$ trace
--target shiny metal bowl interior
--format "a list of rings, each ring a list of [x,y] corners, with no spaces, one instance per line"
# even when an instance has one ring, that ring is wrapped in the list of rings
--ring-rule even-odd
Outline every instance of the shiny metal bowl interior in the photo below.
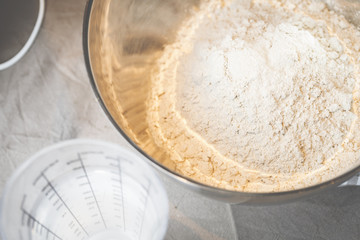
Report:
[[[85,59],[91,83],[99,101],[109,118],[122,135],[155,166],[172,179],[183,184],[193,190],[209,197],[231,203],[264,204],[272,204],[297,199],[340,184],[349,178],[360,170],[360,166],[330,181],[314,186],[294,191],[270,193],[252,193],[229,191],[208,186],[181,175],[174,171],[174,165],[170,162],[167,153],[156,145],[149,132],[146,119],[146,100],[150,91],[149,76],[156,60],[161,54],[165,45],[171,43],[180,24],[189,13],[189,9],[197,7],[201,0],[154,0],[150,1],[134,0],[89,0],[85,11],[83,40]],[[331,7],[348,16],[348,20],[357,25],[360,18],[358,14],[360,9],[359,2],[347,0],[333,1]]]

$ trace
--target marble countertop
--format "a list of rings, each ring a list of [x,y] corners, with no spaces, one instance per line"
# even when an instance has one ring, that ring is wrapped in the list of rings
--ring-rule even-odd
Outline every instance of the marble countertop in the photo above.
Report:
[[[94,95],[89,82],[84,62],[82,48],[82,19],[86,1],[82,0],[75,1],[67,0],[59,1],[47,0],[45,18],[37,40],[22,60],[12,67],[0,73],[0,192],[13,170],[33,154],[44,147],[63,140],[77,138],[92,138],[113,142],[135,151],[116,130],[104,114]],[[198,195],[163,177],[169,197],[170,211],[169,227],[165,239],[212,239],[217,240],[248,239],[344,239],[351,240],[360,239],[360,187],[344,187],[325,192],[305,200],[276,206],[254,207],[224,204]]]

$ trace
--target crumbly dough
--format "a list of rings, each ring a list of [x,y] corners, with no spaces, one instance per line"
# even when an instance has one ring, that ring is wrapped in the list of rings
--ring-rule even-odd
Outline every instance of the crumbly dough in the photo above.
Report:
[[[359,84],[358,74],[360,33],[342,17],[327,9],[322,2],[308,3],[304,1],[236,1],[222,2],[209,0],[182,25],[175,42],[167,46],[152,76],[152,90],[148,106],[148,117],[149,129],[157,144],[168,151],[179,172],[206,184],[227,189],[254,192],[286,191],[310,186],[332,178],[353,167],[359,160],[359,122],[358,118]]]

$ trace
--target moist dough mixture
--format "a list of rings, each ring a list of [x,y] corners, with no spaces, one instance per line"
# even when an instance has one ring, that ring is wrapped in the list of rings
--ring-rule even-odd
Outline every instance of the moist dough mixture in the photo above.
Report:
[[[360,33],[342,17],[327,9],[326,5],[318,1],[311,3],[307,1],[223,1],[211,0],[203,3],[181,26],[175,42],[167,46],[152,75],[152,91],[148,104],[148,121],[151,133],[156,143],[168,151],[178,172],[206,184],[227,189],[254,192],[266,192],[291,190],[308,186],[330,179],[350,169],[359,160],[359,122],[358,118],[359,80],[358,74]]]

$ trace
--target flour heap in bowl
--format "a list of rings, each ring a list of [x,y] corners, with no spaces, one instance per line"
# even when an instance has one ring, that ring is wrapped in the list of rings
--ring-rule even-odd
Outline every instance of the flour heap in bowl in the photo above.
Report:
[[[310,186],[333,178],[354,167],[359,158],[360,126],[358,118],[359,84],[358,74],[360,33],[342,17],[327,9],[326,5],[318,1],[311,3],[304,1],[231,1],[221,5],[211,0],[206,2],[181,26],[175,42],[167,46],[157,65],[152,77],[152,91],[148,105],[148,121],[150,131],[156,143],[168,152],[180,173],[208,185],[232,190],[254,192],[286,191]]]

